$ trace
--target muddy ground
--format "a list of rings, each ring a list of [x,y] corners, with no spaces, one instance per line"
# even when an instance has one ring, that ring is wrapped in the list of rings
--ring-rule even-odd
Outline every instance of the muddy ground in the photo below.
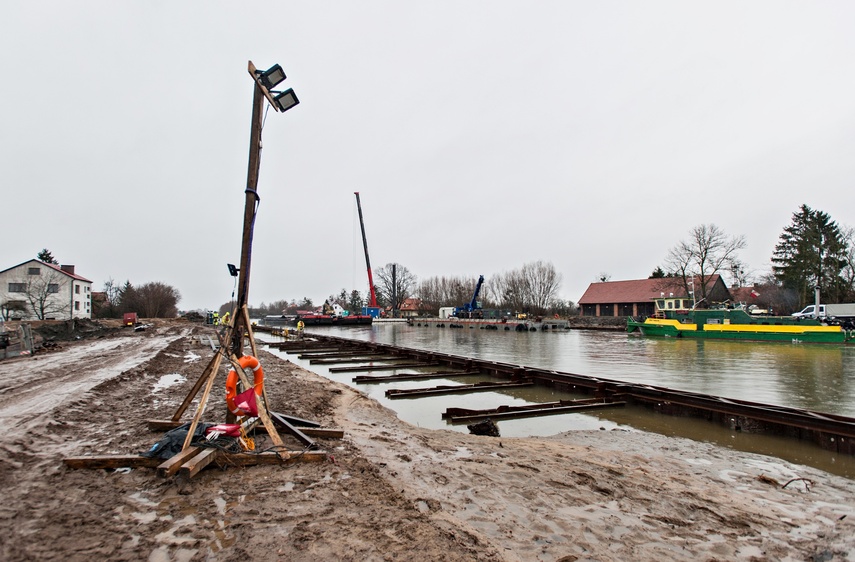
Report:
[[[72,338],[30,358],[0,361],[1,478],[4,498],[0,504],[0,560],[148,560],[154,562],[196,560],[439,560],[458,561],[688,560],[855,560],[855,481],[772,458],[736,452],[708,444],[632,431],[571,432],[549,438],[519,439],[477,436],[415,428],[353,389],[332,382],[261,351],[271,409],[345,430],[344,440],[321,440],[328,459],[322,462],[293,462],[283,466],[209,467],[187,483],[158,477],[153,469],[71,470],[61,460],[70,456],[144,452],[162,436],[147,429],[147,419],[169,419],[213,356],[212,347],[201,344],[197,335],[211,333],[209,327],[178,321],[158,322],[144,331],[96,330],[80,341]],[[224,421],[224,370],[203,418],[214,423]],[[302,447],[288,436],[285,441],[297,451]]]

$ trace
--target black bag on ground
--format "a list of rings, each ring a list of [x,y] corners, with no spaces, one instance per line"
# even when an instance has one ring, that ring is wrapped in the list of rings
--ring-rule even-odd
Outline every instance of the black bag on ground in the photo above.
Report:
[[[155,458],[168,459],[181,451],[191,424],[188,422],[165,433],[162,439],[153,445],[150,450],[141,454],[141,456],[149,458]],[[191,442],[204,441],[206,430],[211,424],[199,423],[196,428]]]

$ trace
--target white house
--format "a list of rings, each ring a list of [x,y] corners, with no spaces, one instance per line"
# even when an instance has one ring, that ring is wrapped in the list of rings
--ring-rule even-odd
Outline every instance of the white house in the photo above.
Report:
[[[64,320],[75,318],[91,318],[92,306],[92,282],[76,274],[74,265],[64,265],[58,266],[33,259],[0,272],[0,315],[7,319],[13,318],[27,320],[49,319]]]

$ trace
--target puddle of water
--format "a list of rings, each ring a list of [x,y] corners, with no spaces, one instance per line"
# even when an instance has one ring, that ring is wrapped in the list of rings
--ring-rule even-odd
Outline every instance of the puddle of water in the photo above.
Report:
[[[175,385],[185,382],[187,379],[183,375],[176,373],[171,374],[162,375],[153,388],[152,393],[156,393]]]

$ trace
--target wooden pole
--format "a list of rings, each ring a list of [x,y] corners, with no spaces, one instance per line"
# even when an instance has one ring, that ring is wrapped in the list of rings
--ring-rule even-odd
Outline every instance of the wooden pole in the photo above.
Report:
[[[260,199],[257,192],[258,179],[261,153],[261,135],[265,93],[258,81],[254,79],[254,88],[248,171],[245,204],[240,266],[239,273],[237,303],[236,309],[240,310],[247,305],[250,274],[252,241],[257,205]],[[239,357],[242,355],[245,319],[241,316],[234,322],[234,331],[231,344],[233,353]]]

